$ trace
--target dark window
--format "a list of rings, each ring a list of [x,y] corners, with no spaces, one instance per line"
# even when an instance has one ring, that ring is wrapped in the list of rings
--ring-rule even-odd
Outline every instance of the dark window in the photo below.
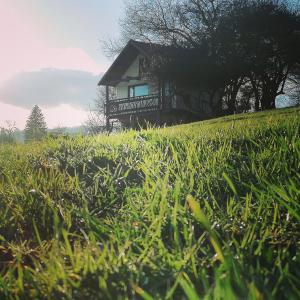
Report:
[[[148,84],[145,84],[143,85],[129,86],[129,97],[132,97],[145,96],[149,95],[149,88]]]

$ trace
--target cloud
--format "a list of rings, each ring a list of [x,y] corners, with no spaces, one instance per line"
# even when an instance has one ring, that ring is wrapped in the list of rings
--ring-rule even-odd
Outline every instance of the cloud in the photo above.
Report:
[[[64,31],[55,32],[55,36],[60,37],[62,41],[56,44],[51,38],[52,31],[53,27],[39,24],[38,18],[42,24],[40,13],[33,17],[29,9],[28,1],[4,1],[0,0],[0,39],[2,42],[0,49],[0,81],[4,81],[21,72],[28,71],[35,71],[46,68],[81,70],[97,74],[104,69],[103,65],[95,61],[91,56],[84,43],[77,42],[72,43],[69,34],[64,36]],[[46,29],[49,27],[51,28],[50,34]],[[57,17],[53,17],[55,22]]]
[[[97,84],[100,78],[100,77],[88,72],[72,70],[44,69],[43,70],[31,72],[23,72],[14,76],[3,84],[0,88],[0,101],[6,103],[24,108],[32,108],[32,106],[36,104],[45,107],[54,107],[63,104],[68,104],[80,108],[87,109],[96,97]]]

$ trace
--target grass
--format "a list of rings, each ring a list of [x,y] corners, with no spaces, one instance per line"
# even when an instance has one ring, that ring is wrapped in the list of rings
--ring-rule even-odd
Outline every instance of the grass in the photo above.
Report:
[[[300,299],[300,141],[299,136],[300,112],[299,108],[232,116],[192,124],[138,132],[132,131],[109,136],[65,138],[24,145],[0,146],[0,299],[245,299]]]

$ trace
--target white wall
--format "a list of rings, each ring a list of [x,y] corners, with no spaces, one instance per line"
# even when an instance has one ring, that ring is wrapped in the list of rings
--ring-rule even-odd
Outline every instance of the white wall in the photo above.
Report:
[[[123,98],[127,98],[128,96],[128,86],[136,85],[141,84],[149,84],[149,92],[150,94],[154,94],[158,93],[158,91],[157,84],[153,82],[145,80],[132,80],[128,81],[123,81],[116,85],[116,96],[118,99]],[[128,77],[138,77],[139,75],[139,59],[143,56],[139,55],[136,58],[123,75],[121,79],[125,79]]]

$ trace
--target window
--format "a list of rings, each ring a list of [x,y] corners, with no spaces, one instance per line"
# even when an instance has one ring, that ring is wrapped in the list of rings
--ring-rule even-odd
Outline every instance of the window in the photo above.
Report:
[[[145,96],[149,95],[149,88],[147,84],[145,84],[141,85],[129,86],[129,97],[132,97]]]

